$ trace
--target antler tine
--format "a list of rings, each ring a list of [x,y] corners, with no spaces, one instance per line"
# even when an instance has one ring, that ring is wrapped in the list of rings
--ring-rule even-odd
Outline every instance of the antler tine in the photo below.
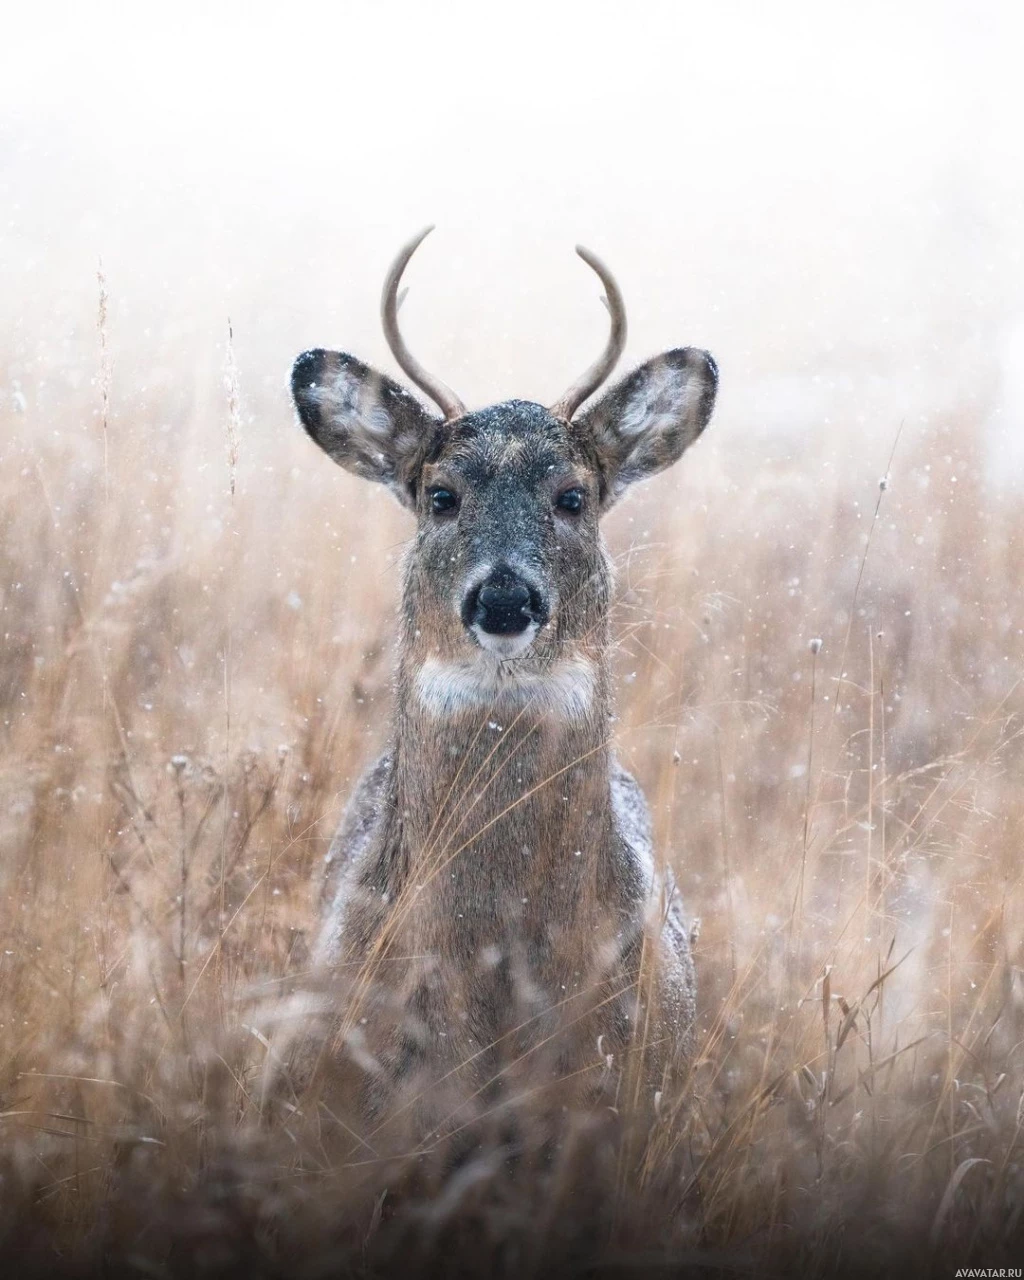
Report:
[[[607,378],[621,355],[625,345],[627,328],[625,308],[621,293],[613,275],[601,259],[584,247],[577,244],[576,253],[597,274],[605,288],[606,296],[602,299],[610,314],[611,326],[608,341],[602,354],[551,408],[552,415],[569,420],[578,408]]]
[[[465,413],[465,406],[455,393],[443,382],[429,373],[413,356],[406,345],[398,327],[399,286],[403,273],[416,249],[435,226],[430,225],[414,237],[399,251],[386,277],[381,300],[381,315],[385,336],[391,351],[399,365],[412,382],[434,401],[442,410],[447,421],[460,417]]]

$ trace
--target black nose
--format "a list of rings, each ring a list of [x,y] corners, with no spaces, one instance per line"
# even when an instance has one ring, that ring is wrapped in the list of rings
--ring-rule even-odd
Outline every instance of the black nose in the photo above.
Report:
[[[463,605],[462,616],[465,627],[477,626],[486,633],[498,635],[513,635],[523,633],[532,622],[542,626],[548,619],[548,606],[539,591],[509,568],[498,568],[493,571],[484,582],[468,593]]]

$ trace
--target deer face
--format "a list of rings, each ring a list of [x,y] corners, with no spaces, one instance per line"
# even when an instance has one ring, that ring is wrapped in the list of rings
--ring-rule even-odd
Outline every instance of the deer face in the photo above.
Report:
[[[397,334],[395,294],[399,275],[417,241],[400,255],[384,293],[385,328],[405,372],[443,406],[447,418],[435,417],[399,385],[349,355],[321,350],[306,352],[294,364],[291,389],[306,432],[338,463],[362,477],[385,483],[418,518],[417,536],[406,569],[405,608],[408,638],[427,660],[466,664],[476,654],[508,668],[546,664],[601,645],[609,593],[609,571],[598,529],[599,517],[629,485],[672,464],[704,429],[713,408],[718,372],[709,354],[692,348],[675,349],[639,367],[579,415],[575,410],[605,375],[625,339],[619,291],[601,264],[586,256],[605,282],[614,323],[609,352],[551,409],[517,399],[471,413],[411,358]]]
[[[606,598],[605,563],[598,537],[599,486],[593,462],[576,432],[538,405],[514,401],[464,416],[441,436],[422,468],[414,490],[419,525],[413,591],[406,596],[449,654],[468,643],[504,661],[533,651],[549,654],[585,639],[594,622],[592,602]],[[459,624],[455,633],[445,623]]]

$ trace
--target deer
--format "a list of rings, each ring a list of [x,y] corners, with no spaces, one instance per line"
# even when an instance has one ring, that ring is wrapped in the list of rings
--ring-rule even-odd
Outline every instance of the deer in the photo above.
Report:
[[[472,410],[412,355],[399,329],[400,280],[430,226],[401,249],[386,276],[380,309],[387,345],[404,374],[441,412],[433,412],[403,386],[348,353],[307,350],[294,363],[290,384],[301,427],[335,463],[362,478],[384,484],[417,521],[404,560],[393,711],[388,746],[357,783],[327,855],[314,960],[321,972],[348,975],[345,1011],[336,1015],[332,1046],[358,1062],[367,1114],[379,1114],[405,1079],[448,1080],[473,1097],[508,1085],[514,1065],[544,1057],[544,1079],[573,1081],[573,1097],[596,1097],[631,1062],[643,1091],[657,1091],[672,1065],[692,1053],[697,992],[691,933],[672,871],[655,860],[648,809],[640,787],[615,757],[609,633],[614,575],[598,522],[630,486],[670,466],[695,442],[710,420],[719,380],[715,360],[702,349],[678,347],[645,362],[595,399],[625,349],[626,313],[619,285],[603,261],[580,245],[575,251],[600,279],[611,326],[604,351],[551,407],[518,398]]]

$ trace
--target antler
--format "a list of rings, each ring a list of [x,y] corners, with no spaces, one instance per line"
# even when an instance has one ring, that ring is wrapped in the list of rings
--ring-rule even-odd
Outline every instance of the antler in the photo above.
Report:
[[[460,417],[465,413],[465,405],[446,384],[429,373],[410,353],[400,333],[398,324],[399,286],[404,271],[413,254],[423,240],[434,228],[432,224],[420,232],[400,250],[389,271],[384,286],[381,303],[382,322],[388,345],[397,362],[407,376],[441,408],[447,421]]]
[[[598,257],[582,246],[577,245],[575,250],[579,257],[592,268],[601,280],[606,292],[603,300],[610,314],[611,326],[608,341],[603,353],[551,408],[550,412],[555,416],[568,420],[585,400],[596,391],[609,375],[624,349],[627,329],[624,302],[616,281],[607,267]]]

